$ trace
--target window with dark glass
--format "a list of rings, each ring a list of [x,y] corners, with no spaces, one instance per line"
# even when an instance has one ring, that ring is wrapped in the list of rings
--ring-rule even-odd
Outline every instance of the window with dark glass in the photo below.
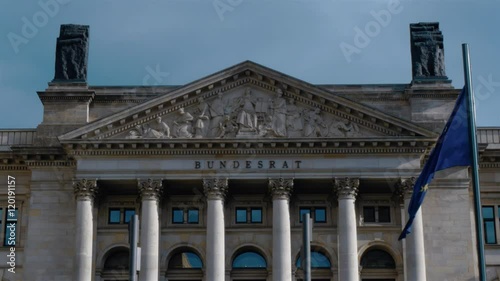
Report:
[[[384,250],[374,249],[375,250],[370,250],[363,255],[361,259],[361,265],[364,270],[366,268],[371,269],[395,269],[395,262],[391,255],[385,251]]]
[[[367,223],[389,223],[391,222],[390,211],[390,207],[388,206],[364,206],[363,209],[363,214],[364,222]]]
[[[184,211],[183,209],[173,208],[172,211],[172,223],[180,223],[180,224],[184,223]]]
[[[251,211],[251,222],[254,223],[262,223],[262,209],[260,208],[252,208]]]
[[[326,208],[324,207],[303,207],[299,208],[299,214],[300,218],[299,220],[302,224],[303,219],[303,215],[309,213],[311,218],[312,218],[315,223],[325,223],[326,221]]]
[[[247,221],[247,209],[245,208],[237,208],[236,211],[236,223],[246,223]]]
[[[188,223],[199,223],[199,210],[197,209],[190,209],[186,212],[188,212]]]
[[[192,252],[188,251],[184,251],[173,255],[170,259],[168,265],[168,269],[201,269],[203,266],[201,259],[198,255]]]
[[[128,224],[133,216],[135,215],[135,209],[130,208],[126,208],[124,211],[124,223]]]
[[[256,269],[263,268],[263,269],[267,268],[267,264],[265,258],[261,255],[258,253],[250,251],[248,251],[240,254],[235,257],[233,261],[233,266],[232,264],[233,269],[238,268],[245,268]]]
[[[262,208],[258,208],[254,207],[255,208],[236,208],[235,211],[235,222],[239,224],[242,223],[262,223]]]
[[[482,208],[483,222],[485,241],[486,244],[496,244],[496,236],[495,225],[494,210],[494,206],[483,206]]]
[[[329,268],[331,267],[331,263],[328,257],[322,253],[317,251],[311,251],[311,268]],[[299,257],[296,262],[296,266],[297,268],[301,268],[302,264],[301,263],[301,258]]]
[[[109,224],[120,224],[121,222],[121,211],[120,209],[110,208],[109,211],[109,218],[108,220]]]

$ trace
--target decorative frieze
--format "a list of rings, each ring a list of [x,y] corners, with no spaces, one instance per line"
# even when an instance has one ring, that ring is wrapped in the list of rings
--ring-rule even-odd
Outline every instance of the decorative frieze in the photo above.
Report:
[[[228,179],[226,178],[219,178],[216,177],[212,178],[203,178],[203,187],[205,195],[206,196],[208,200],[222,200],[224,199],[228,189]]]
[[[144,179],[138,179],[138,183],[139,193],[142,200],[159,200],[162,192],[162,179],[153,179],[149,178],[149,179],[142,180]]]
[[[281,178],[271,179],[270,177],[268,184],[270,193],[271,193],[273,200],[278,199],[289,199],[291,194],[293,190],[293,178]]]
[[[346,177],[344,178],[334,178],[334,190],[336,193],[339,200],[344,199],[355,199],[357,195],[359,184],[359,178],[352,178]]]
[[[97,179],[75,179],[73,182],[73,186],[75,194],[75,198],[78,200],[93,200],[98,192]]]

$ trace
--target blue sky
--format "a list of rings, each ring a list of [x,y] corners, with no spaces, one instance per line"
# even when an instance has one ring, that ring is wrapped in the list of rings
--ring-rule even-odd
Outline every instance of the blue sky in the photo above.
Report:
[[[90,25],[90,50],[88,80],[90,85],[146,85],[164,84],[182,85],[245,60],[250,60],[314,84],[354,84],[409,83],[411,78],[409,23],[438,21],[444,36],[446,71],[454,86],[460,88],[464,84],[461,50],[461,43],[469,43],[471,51],[473,81],[476,92],[477,120],[479,126],[500,126],[499,110],[500,102],[500,36],[498,36],[500,0],[370,0],[119,0],[64,0],[14,1],[2,0],[0,6],[0,128],[35,128],[42,120],[42,106],[35,91],[44,90],[53,78],[55,46],[60,24],[70,23]],[[355,28],[365,30],[376,21],[374,14],[390,15],[372,31],[368,42],[360,47],[358,52],[347,57],[339,47],[343,42],[354,46]],[[33,24],[37,30],[23,34],[23,26]],[[156,70],[163,74],[154,79],[146,79]],[[14,36],[22,37],[22,41],[11,42]]]

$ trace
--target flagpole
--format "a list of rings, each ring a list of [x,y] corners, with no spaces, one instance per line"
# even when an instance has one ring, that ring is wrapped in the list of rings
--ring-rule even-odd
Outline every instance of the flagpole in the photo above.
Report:
[[[479,271],[480,275],[480,281],[486,281],[486,271],[484,255],[484,244],[482,222],[482,210],[480,194],[480,187],[478,169],[478,158],[477,139],[476,132],[474,95],[472,83],[469,48],[468,44],[462,44],[463,64],[464,68],[465,88],[469,102],[468,107],[468,119],[470,131],[469,134],[470,142],[472,146],[471,151],[472,165],[471,165],[473,184],[474,207],[475,211],[475,221]]]

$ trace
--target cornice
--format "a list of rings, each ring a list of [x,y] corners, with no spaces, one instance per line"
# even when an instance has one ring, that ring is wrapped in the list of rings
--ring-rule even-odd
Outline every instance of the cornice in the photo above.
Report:
[[[44,91],[37,92],[39,97],[43,104],[50,102],[66,102],[70,101],[79,102],[84,102],[89,103],[93,100],[95,96],[95,92],[90,91],[86,90],[68,90],[68,92],[62,91],[48,91],[44,92]]]

